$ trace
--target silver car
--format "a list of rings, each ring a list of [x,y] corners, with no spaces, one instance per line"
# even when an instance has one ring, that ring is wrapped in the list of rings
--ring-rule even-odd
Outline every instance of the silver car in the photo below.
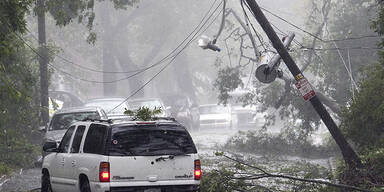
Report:
[[[208,129],[212,128],[227,129],[231,129],[232,127],[232,119],[231,110],[230,106],[225,106],[214,104],[208,104],[206,105],[200,105],[199,109],[200,115],[200,129]]]
[[[104,110],[98,107],[73,107],[71,108],[67,108],[56,111],[53,116],[45,130],[45,135],[43,141],[43,145],[48,141],[54,141],[59,144],[61,140],[69,126],[74,122],[86,120],[90,120],[109,119],[104,111]],[[42,154],[43,157],[47,155],[44,151]]]

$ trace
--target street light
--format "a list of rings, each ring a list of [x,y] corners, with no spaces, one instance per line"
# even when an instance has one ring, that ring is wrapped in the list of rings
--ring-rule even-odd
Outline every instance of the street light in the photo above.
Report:
[[[211,49],[211,50],[220,52],[222,50],[217,46],[216,46],[212,40],[208,37],[203,35],[198,41],[198,46],[204,49]]]

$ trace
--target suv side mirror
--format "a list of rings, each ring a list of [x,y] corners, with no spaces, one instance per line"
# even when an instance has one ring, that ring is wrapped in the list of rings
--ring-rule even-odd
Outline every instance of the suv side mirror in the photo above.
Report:
[[[54,141],[48,141],[44,143],[43,147],[43,151],[46,152],[58,152],[57,143]]]
[[[43,133],[47,131],[49,124],[48,122],[45,126],[40,126],[38,130],[41,132],[43,132]]]
[[[42,133],[46,132],[46,126],[40,126],[38,130],[41,132],[44,132]]]

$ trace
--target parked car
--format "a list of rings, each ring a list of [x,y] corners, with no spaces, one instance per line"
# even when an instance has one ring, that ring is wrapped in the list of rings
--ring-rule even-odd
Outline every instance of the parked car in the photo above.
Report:
[[[183,124],[183,125],[187,127],[188,130],[199,130],[200,126],[200,117],[198,105],[191,100],[188,96],[174,95],[172,96],[164,97],[163,99],[166,106],[169,106],[171,116],[176,118],[176,120]]]
[[[53,152],[44,158],[42,169],[41,192],[53,191],[58,192],[78,191],[83,192],[100,192],[129,191],[152,192],[175,191],[191,192],[199,191],[201,172],[201,167],[196,148],[187,130],[180,124],[172,120],[140,121],[128,121],[114,120],[116,121],[84,122],[76,122],[68,129],[58,147],[53,143],[47,143],[44,147],[45,152]]]
[[[67,108],[56,111],[53,116],[48,125],[45,129],[45,135],[43,139],[43,146],[47,142],[55,142],[58,144],[71,123],[82,120],[87,119],[97,120],[102,119],[106,119],[108,118],[105,112],[101,108],[97,107],[74,107],[70,108]],[[48,153],[42,152],[42,157],[46,156]]]
[[[112,97],[108,98],[104,98],[92,99],[85,102],[84,106],[94,106],[102,108],[108,115],[109,116],[120,115],[124,114],[125,111],[128,107],[126,100],[126,98],[115,97]]]
[[[199,107],[200,119],[200,129],[215,128],[219,128],[224,129],[222,128],[231,129],[232,127],[232,121],[231,110],[230,106],[226,106],[214,104],[210,104],[206,105],[202,105]]]
[[[169,117],[170,115],[169,111],[167,110],[170,108],[166,108],[163,102],[160,98],[146,98],[144,99],[134,99],[128,100],[127,105],[128,103],[128,109],[133,111],[137,110],[141,107],[146,107],[152,110],[156,107],[157,108],[161,108],[162,112],[156,116],[161,117]]]
[[[232,106],[232,115],[233,125],[239,129],[253,129],[259,126],[259,120],[260,120],[255,106],[254,106],[233,105]]]

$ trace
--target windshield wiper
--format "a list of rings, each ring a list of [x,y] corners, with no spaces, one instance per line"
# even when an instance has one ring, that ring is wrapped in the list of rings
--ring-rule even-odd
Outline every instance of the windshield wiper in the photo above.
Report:
[[[168,155],[170,156],[162,156],[155,159],[156,162],[163,161],[165,161],[167,159],[172,159],[175,157],[172,155]]]
[[[175,158],[177,156],[190,156],[189,154],[181,153],[176,153],[178,154],[173,154],[165,156],[162,156],[155,159],[156,162],[161,161],[165,161],[167,159],[171,159],[171,160]]]

